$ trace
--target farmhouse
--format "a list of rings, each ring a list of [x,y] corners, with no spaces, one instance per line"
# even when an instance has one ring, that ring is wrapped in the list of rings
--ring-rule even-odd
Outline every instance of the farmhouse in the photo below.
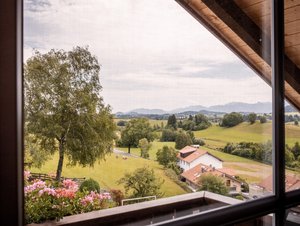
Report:
[[[270,175],[267,177],[258,184],[250,184],[249,187],[249,196],[253,198],[256,198],[268,195],[271,195],[273,191],[273,180],[272,175]],[[285,189],[286,191],[290,191],[300,189],[300,178],[294,175],[288,175],[288,173],[285,177]]]
[[[208,166],[200,163],[194,167],[182,173],[181,176],[188,185],[196,191],[199,187],[198,181],[201,176],[210,174],[219,177],[224,181],[225,185],[229,188],[229,192],[232,193],[237,193],[241,192],[241,190],[242,182],[241,182],[234,177],[234,172],[230,169],[222,168],[224,169],[216,169],[213,167]]]
[[[220,169],[223,168],[223,161],[217,157],[211,154],[207,151],[199,149],[198,147],[191,146],[187,146],[182,149],[179,152],[177,156],[178,160],[178,164],[181,169],[185,172],[187,170],[191,169],[196,166],[200,164],[213,167],[216,169]]]

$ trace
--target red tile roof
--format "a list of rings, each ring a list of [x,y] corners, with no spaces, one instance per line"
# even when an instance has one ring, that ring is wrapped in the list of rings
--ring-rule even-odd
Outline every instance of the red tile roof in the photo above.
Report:
[[[221,159],[209,153],[208,151],[196,148],[189,146],[187,146],[180,150],[177,156],[180,159],[186,162],[190,163],[192,162],[203,155],[208,154],[219,160],[223,162]],[[180,154],[190,153],[188,152],[192,152],[191,154],[184,158],[181,157]],[[191,151],[195,150],[194,151],[194,152]]]
[[[191,152],[197,151],[198,149],[198,148],[190,146],[185,146],[184,148],[179,151],[179,153],[184,154]]]
[[[286,191],[290,191],[292,190],[299,189],[300,187],[300,178],[293,175],[288,175],[287,173],[285,180],[285,185]],[[271,192],[273,187],[273,179],[272,175],[270,175],[262,181],[258,185],[268,191]]]
[[[224,176],[237,181],[233,176],[234,176],[234,171],[230,169],[215,169],[212,167],[203,164],[199,164],[194,167],[182,173],[181,176],[194,183],[195,184],[197,184],[198,181],[200,176],[210,174],[217,176]],[[228,173],[230,170],[232,174],[228,174]]]

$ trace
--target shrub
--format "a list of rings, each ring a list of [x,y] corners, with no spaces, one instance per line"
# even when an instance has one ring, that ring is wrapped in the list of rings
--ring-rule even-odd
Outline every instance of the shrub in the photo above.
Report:
[[[232,127],[237,125],[242,122],[243,122],[243,116],[239,113],[233,112],[229,114],[225,114],[222,120],[221,125],[223,127]]]
[[[192,143],[191,137],[187,134],[183,132],[182,132],[178,133],[178,134],[175,141],[175,148],[177,149],[181,149],[188,145],[191,145]]]
[[[205,141],[201,139],[197,138],[196,137],[193,141],[193,144],[203,146],[205,145]]]
[[[80,189],[81,192],[86,191],[93,191],[100,192],[100,186],[98,182],[91,178],[87,180],[86,180],[81,184]]]
[[[110,194],[114,202],[116,202],[117,205],[120,206],[122,205],[122,201],[124,198],[125,197],[122,191],[121,190],[113,189],[111,191],[110,189]]]
[[[266,123],[267,122],[267,118],[264,116],[260,116],[259,119],[261,124]]]

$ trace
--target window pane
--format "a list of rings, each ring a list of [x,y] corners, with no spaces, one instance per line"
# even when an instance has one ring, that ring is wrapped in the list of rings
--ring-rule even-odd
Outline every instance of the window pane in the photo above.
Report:
[[[286,215],[287,215],[287,219],[286,226],[293,226],[300,225],[300,213],[299,209],[300,207],[298,206],[294,206],[296,207],[293,207],[287,210]]]
[[[260,225],[265,226],[270,226],[274,225],[273,222],[273,214],[270,214],[251,220],[241,223],[233,225],[236,226],[262,226]]]
[[[299,175],[300,165],[300,148],[299,144],[300,140],[300,128],[299,124],[300,120],[300,112],[299,114],[300,104],[299,74],[300,56],[299,39],[298,39],[300,32],[300,25],[298,16],[300,12],[300,10],[297,4],[291,1],[285,1],[285,54],[286,58],[285,63],[285,76],[286,80],[285,87],[286,102],[285,111],[285,139],[286,147],[285,151],[286,161],[286,192],[300,188],[300,179]]]
[[[27,1],[24,6],[24,26],[25,168],[26,172],[25,205],[27,223],[36,222],[97,210],[112,209],[118,206],[119,210],[125,211],[127,205],[138,209],[145,208],[143,222],[157,222],[251,200],[272,194],[272,123],[270,47],[270,1],[254,3],[250,1],[229,1],[225,4],[197,1],[186,5],[207,29],[174,1],[151,0],[75,1]],[[152,207],[161,203],[168,203],[168,208],[164,210]],[[128,215],[128,223],[137,219]],[[181,202],[187,204],[184,208]],[[50,206],[41,208],[45,204]]]

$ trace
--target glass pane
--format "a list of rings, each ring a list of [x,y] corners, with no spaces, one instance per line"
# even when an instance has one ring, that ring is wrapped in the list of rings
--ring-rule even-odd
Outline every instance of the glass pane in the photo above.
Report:
[[[270,226],[274,225],[273,222],[273,218],[274,214],[267,214],[269,215],[265,215],[265,216],[250,220],[246,222],[235,224],[233,225],[236,226]]]
[[[151,217],[145,216],[145,221],[158,222],[170,217],[174,218],[224,206],[230,205],[272,194],[272,170],[271,89],[269,85],[271,80],[270,53],[270,1],[256,2],[239,0],[215,4],[191,1],[188,6],[208,29],[203,26],[175,1],[146,0],[52,1],[37,1],[25,0],[24,5],[24,89],[25,107],[25,201],[26,223],[39,222],[96,210],[112,209],[118,206],[118,210],[130,212],[124,205],[131,205],[131,208],[151,210]],[[168,203],[169,207],[162,213],[160,208],[154,209],[161,203]],[[181,201],[187,203],[185,207],[181,207]],[[200,199],[195,204],[195,196]]]
[[[296,207],[293,207],[287,210],[286,215],[287,215],[287,219],[286,226],[295,226],[300,225],[300,207],[298,206],[294,206]]]
[[[286,147],[285,151],[286,161],[286,191],[292,191],[290,190],[300,189],[300,144],[300,128],[299,124],[300,120],[300,115],[299,111],[300,107],[299,71],[300,59],[299,37],[300,31],[300,24],[298,16],[300,12],[300,10],[297,4],[291,1],[285,1],[285,53],[286,57],[285,64],[285,76],[286,80],[285,87],[286,104],[285,109],[285,139]]]

